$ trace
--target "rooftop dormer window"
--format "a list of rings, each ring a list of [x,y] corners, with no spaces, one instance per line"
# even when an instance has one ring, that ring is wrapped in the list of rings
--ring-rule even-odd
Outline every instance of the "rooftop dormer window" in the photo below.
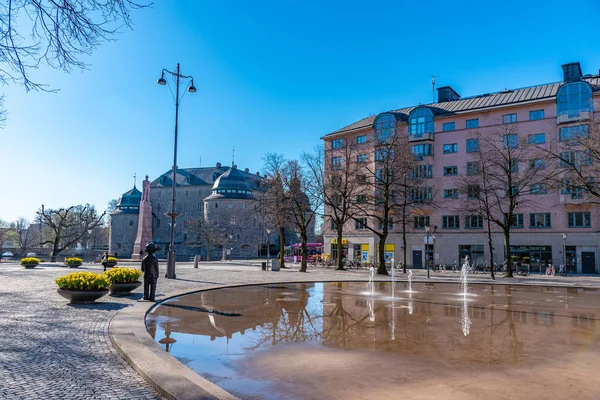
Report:
[[[557,94],[557,115],[558,123],[565,122],[591,119],[593,111],[592,90],[590,86],[587,82],[573,82],[561,86]]]
[[[374,122],[373,128],[375,132],[375,136],[376,140],[380,142],[384,142],[391,136],[395,135],[396,131],[396,126],[397,120],[393,113],[386,112],[378,115]]]
[[[433,133],[434,131],[433,115],[432,111],[428,108],[424,107],[414,109],[410,114],[409,119],[409,135],[415,137],[419,137],[424,134]]]

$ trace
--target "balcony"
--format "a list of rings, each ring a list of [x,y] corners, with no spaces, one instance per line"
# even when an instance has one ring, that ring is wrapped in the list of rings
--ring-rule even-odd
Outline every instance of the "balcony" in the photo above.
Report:
[[[434,139],[434,133],[424,133],[422,134],[409,134],[409,142],[428,141],[433,141]]]
[[[577,116],[570,116],[567,114],[558,115],[557,118],[557,124],[561,124],[572,123],[583,121],[589,121],[593,119],[593,112],[582,112]]]

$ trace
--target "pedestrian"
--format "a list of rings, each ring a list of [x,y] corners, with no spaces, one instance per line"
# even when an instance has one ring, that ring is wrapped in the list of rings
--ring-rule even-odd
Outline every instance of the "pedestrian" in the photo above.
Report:
[[[108,261],[108,256],[109,258],[108,251],[105,251],[103,255],[102,254],[102,259],[101,261],[104,268],[104,270],[105,272],[107,267]]]
[[[148,242],[146,246],[146,252],[148,253],[143,259],[141,265],[141,269],[144,273],[144,294],[143,299],[151,301],[155,301],[156,286],[159,273],[159,267],[158,260],[153,254],[160,249],[154,242]]]

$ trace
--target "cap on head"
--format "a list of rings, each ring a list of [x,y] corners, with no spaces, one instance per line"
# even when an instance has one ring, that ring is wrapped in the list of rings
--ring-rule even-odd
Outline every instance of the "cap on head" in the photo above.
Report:
[[[148,253],[153,253],[157,251],[158,249],[155,243],[153,242],[148,242],[145,248]]]

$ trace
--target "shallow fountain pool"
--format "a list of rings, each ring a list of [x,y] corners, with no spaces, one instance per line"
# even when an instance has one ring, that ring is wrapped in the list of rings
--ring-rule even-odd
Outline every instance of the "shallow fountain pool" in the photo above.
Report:
[[[595,326],[600,314],[600,291],[595,289],[497,285],[470,285],[467,297],[457,284],[413,283],[409,292],[407,282],[375,282],[372,286],[362,282],[329,282],[325,283],[294,283],[226,288],[193,293],[168,300],[156,307],[146,317],[147,330],[168,352],[197,373],[243,399],[426,399],[561,398],[600,399],[600,338]]]

